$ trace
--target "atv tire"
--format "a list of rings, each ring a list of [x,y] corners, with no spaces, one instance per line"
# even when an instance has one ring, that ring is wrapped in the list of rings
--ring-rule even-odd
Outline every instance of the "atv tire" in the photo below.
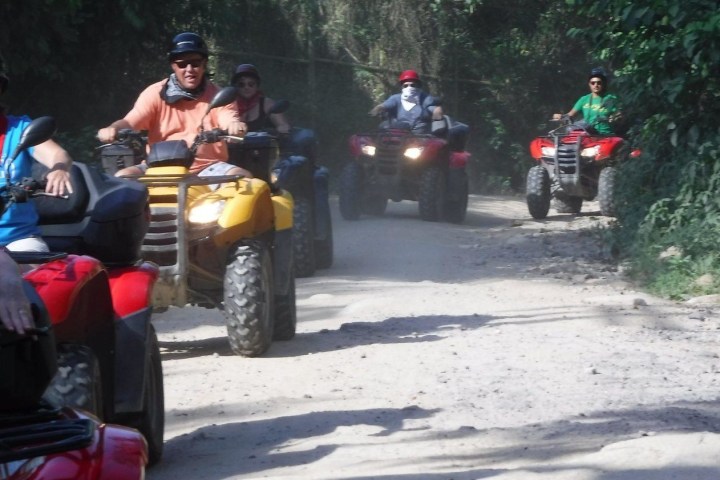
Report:
[[[329,209],[326,213],[327,217],[326,238],[315,241],[315,251],[316,269],[326,269],[332,266],[334,259],[334,249],[332,224]]]
[[[294,198],[293,217],[293,228],[292,228],[295,275],[300,278],[307,277],[311,277],[315,272],[316,265],[315,254],[315,234],[314,230],[313,207],[312,203],[305,197],[299,196]]]
[[[346,220],[355,220],[359,219],[361,212],[363,185],[363,174],[362,167],[352,160],[346,165],[341,173],[340,178],[339,206],[342,217]]]
[[[152,325],[151,328],[145,369],[146,383],[143,390],[142,411],[138,413],[126,414],[118,417],[117,422],[121,424],[138,430],[145,438],[148,445],[149,455],[149,465],[154,465],[162,459],[165,416],[163,376],[160,350],[156,333]]]
[[[89,347],[75,344],[62,344],[57,347],[57,361],[58,369],[56,374],[44,393],[43,397],[47,402],[56,407],[61,407],[65,406],[86,411],[105,421],[104,412],[102,382],[100,368],[97,357]]]
[[[614,167],[604,167],[600,173],[598,183],[598,200],[601,214],[604,216],[613,217],[616,215],[615,193],[615,182],[617,171]]]
[[[384,197],[375,195],[376,196],[368,196],[363,199],[362,209],[362,213],[375,216],[381,216],[385,213],[388,203],[388,199]]]
[[[535,165],[528,171],[526,183],[526,200],[529,212],[534,219],[542,219],[546,218],[549,210],[551,201],[550,184],[550,178],[546,169],[541,165]]]
[[[446,177],[443,171],[438,167],[433,166],[426,169],[422,174],[420,179],[419,202],[419,211],[421,219],[427,221],[438,221],[443,217],[445,207]]]
[[[229,259],[224,281],[224,309],[230,346],[235,354],[248,357],[254,357],[263,354],[270,346],[273,334],[274,307],[272,263],[268,249],[262,242],[249,242],[238,246]]]
[[[288,291],[287,295],[275,295],[275,315],[273,335],[272,340],[285,341],[290,340],[295,337],[297,321],[295,286],[295,277],[291,271],[290,276]]]
[[[448,197],[445,204],[444,217],[446,221],[456,224],[461,224],[465,221],[468,204],[469,188],[467,175],[464,175],[459,190],[460,191],[448,192]]]
[[[564,213],[577,214],[581,212],[583,201],[583,197],[572,196],[562,195],[564,196],[559,196],[554,199],[554,206],[555,210],[559,213]]]

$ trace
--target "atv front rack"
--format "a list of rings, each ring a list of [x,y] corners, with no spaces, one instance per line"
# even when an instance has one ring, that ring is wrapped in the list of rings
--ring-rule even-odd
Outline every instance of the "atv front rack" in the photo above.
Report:
[[[143,258],[157,264],[160,268],[161,280],[155,287],[155,306],[184,305],[189,301],[187,280],[190,269],[188,223],[186,218],[188,202],[188,191],[191,186],[206,186],[225,183],[236,183],[244,177],[240,175],[231,175],[203,177],[192,174],[147,175],[132,177],[143,183],[149,188],[169,188],[177,190],[162,196],[151,195],[150,214],[150,223],[141,247]],[[158,203],[173,204],[169,206],[153,205]],[[204,296],[199,292],[194,292],[195,296]]]
[[[0,463],[21,460],[85,448],[91,445],[96,428],[96,424],[92,420],[85,418],[78,418],[68,419],[63,417],[60,409],[45,410],[41,409],[34,413],[9,415],[0,417]],[[12,426],[2,426],[8,424]]]

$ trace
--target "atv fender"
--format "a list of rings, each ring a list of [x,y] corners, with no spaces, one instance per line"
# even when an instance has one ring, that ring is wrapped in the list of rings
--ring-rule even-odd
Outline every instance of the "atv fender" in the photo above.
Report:
[[[463,168],[450,168],[448,170],[447,198],[451,201],[456,201],[461,200],[462,195],[466,193],[466,187],[468,180],[467,171]]]
[[[315,198],[315,238],[324,240],[331,236],[329,196],[329,169],[323,166],[315,168],[314,176]]]
[[[143,390],[146,384],[146,368],[147,358],[150,354],[149,348],[151,333],[151,321],[152,307],[147,307],[117,320],[115,333],[115,392],[116,392],[114,405],[116,414],[133,413],[142,411],[143,405]]]
[[[154,264],[145,262],[139,266],[112,270],[109,272],[114,312],[116,317],[115,355],[115,414],[138,412],[142,410],[143,389],[146,384],[146,358],[150,353],[147,348],[150,343],[150,325],[152,310],[152,294],[153,286],[159,274],[159,268]]]
[[[229,185],[221,188],[214,194],[226,197],[227,202],[217,224],[228,232],[228,238],[221,234],[216,237],[215,242],[219,245],[230,245],[238,238],[254,237],[272,229],[273,223],[273,208],[270,189],[267,183],[258,179],[241,179],[239,183],[239,188]]]
[[[272,196],[272,201],[274,210],[275,222],[275,230],[278,231],[291,229],[293,225],[293,199],[291,194],[285,190],[281,190],[279,193]]]
[[[276,232],[274,237],[273,246],[273,269],[275,294],[282,296],[287,295],[291,279],[291,272],[293,268],[293,244],[292,229],[284,229]]]
[[[51,321],[54,325],[62,323],[68,318],[68,314],[73,304],[73,300],[79,293],[84,286],[97,276],[104,276],[103,267],[99,261],[91,257],[71,255],[66,258],[48,263],[27,273],[24,278],[31,283],[42,299],[50,315]]]
[[[152,305],[152,291],[154,284],[158,277],[159,273],[159,267],[153,263],[147,262],[143,262],[139,267],[132,267],[113,269],[108,272],[115,315],[119,318],[125,317],[135,312]]]
[[[26,274],[24,278],[31,283],[42,299],[50,315],[57,344],[66,343],[84,345],[90,348],[98,359],[102,379],[114,379],[115,334],[113,305],[107,273],[98,260],[88,256],[70,255],[64,259],[47,263]],[[106,381],[103,387],[103,404],[112,405],[114,396],[113,381]]]

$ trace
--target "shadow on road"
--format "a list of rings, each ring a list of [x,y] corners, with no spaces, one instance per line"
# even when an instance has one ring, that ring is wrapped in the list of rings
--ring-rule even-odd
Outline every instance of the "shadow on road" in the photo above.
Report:
[[[306,355],[309,351],[315,354],[376,344],[396,344],[423,343],[441,341],[446,337],[442,332],[454,329],[470,330],[484,327],[487,323],[498,318],[481,315],[453,316],[443,315],[433,315],[429,316],[405,317],[395,317],[376,322],[356,322],[344,323],[334,330],[327,329],[315,332],[298,334],[291,342],[276,344],[267,355],[271,357],[289,357]]]
[[[316,445],[300,451],[284,451],[290,445],[335,432],[339,427],[374,426],[379,430],[369,436],[389,437],[398,432],[408,430],[404,423],[408,420],[428,418],[437,413],[437,409],[425,409],[415,406],[409,406],[404,408],[372,409],[353,411],[336,411],[314,412],[301,415],[219,425],[208,425],[166,441],[163,462],[151,471],[147,478],[153,478],[153,474],[162,474],[164,478],[200,478],[208,480],[222,479],[262,471],[266,469],[299,466],[315,462],[332,453],[343,445]],[[222,441],[223,448],[218,449],[218,441]],[[228,456],[228,450],[234,452]]]
[[[164,461],[149,472],[148,478],[201,478],[211,480],[227,478],[255,478],[254,474],[273,469],[303,466],[319,461],[341,448],[354,448],[361,453],[365,444],[375,443],[371,438],[384,437],[388,449],[409,441],[406,436],[414,431],[412,442],[417,444],[418,452],[423,452],[421,445],[458,442],[478,444],[475,453],[447,454],[441,458],[418,455],[410,459],[397,458],[398,467],[412,461],[412,471],[424,465],[433,470],[450,465],[455,465],[453,470],[442,469],[442,473],[351,475],[349,471],[342,471],[342,478],[354,480],[405,480],[421,478],[431,480],[469,480],[495,477],[505,473],[545,479],[559,478],[566,479],[591,471],[593,480],[624,480],[630,478],[652,480],[717,478],[718,468],[692,465],[692,458],[684,465],[671,463],[654,470],[622,465],[622,458],[629,460],[634,451],[626,445],[615,450],[616,459],[593,456],[611,444],[667,433],[677,435],[675,441],[682,442],[684,434],[720,431],[720,401],[691,403],[684,402],[663,406],[650,405],[629,409],[599,411],[572,418],[508,428],[481,429],[465,426],[452,430],[411,427],[405,423],[409,420],[428,419],[441,413],[441,409],[426,409],[418,407],[313,412],[305,414],[244,422],[205,426],[166,441]],[[343,427],[364,427],[378,428],[375,432],[359,434],[346,444],[323,444],[321,438]],[[613,460],[613,469],[603,468],[602,460]],[[579,460],[570,463],[563,461],[573,455]],[[392,439],[400,431],[406,434],[402,439]],[[331,472],[321,478],[334,478]],[[341,463],[352,465],[350,460]]]

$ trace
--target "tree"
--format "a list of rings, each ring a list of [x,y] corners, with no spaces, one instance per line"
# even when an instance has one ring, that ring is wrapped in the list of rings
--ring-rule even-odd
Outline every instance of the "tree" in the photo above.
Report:
[[[692,281],[702,273],[720,273],[720,265],[716,239],[720,233],[720,204],[717,193],[720,182],[720,133],[716,126],[720,111],[720,17],[716,2],[708,0],[647,0],[640,2],[605,0],[589,2],[574,1],[589,17],[603,13],[608,20],[601,26],[578,30],[575,34],[584,35],[598,47],[597,53],[601,59],[612,59],[618,67],[616,87],[627,105],[625,115],[638,121],[633,138],[643,148],[643,156],[625,166],[620,186],[622,195],[617,240],[634,259],[636,274],[658,288],[661,293],[698,292]],[[667,261],[658,261],[658,253],[672,245],[683,253],[680,257]]]

